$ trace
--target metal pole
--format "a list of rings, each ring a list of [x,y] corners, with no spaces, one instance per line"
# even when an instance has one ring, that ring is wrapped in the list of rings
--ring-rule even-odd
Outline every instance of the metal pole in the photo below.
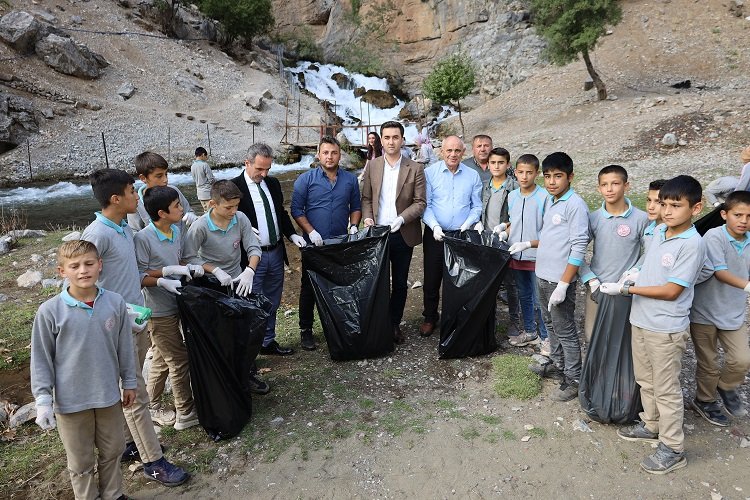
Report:
[[[285,136],[288,136],[288,128],[289,102],[289,94],[287,94],[285,101]],[[253,140],[253,145],[254,143],[254,138]]]
[[[209,125],[210,124],[206,123],[206,127],[208,143],[208,148],[209,156],[211,156],[211,143],[210,134]]]
[[[167,162],[170,163],[171,163],[171,125],[168,125],[168,155]]]
[[[297,128],[297,137],[296,141],[298,145],[300,141],[300,130],[301,110],[301,100],[298,96],[297,103],[298,101],[298,107]]]
[[[32,165],[31,160],[30,147],[30,143],[28,137],[26,141],[27,143],[27,150],[29,165],[29,172],[30,180],[33,180]]]
[[[101,134],[103,145],[105,158],[106,168],[110,168],[109,166],[107,150],[105,136],[103,131]]]
[[[252,144],[255,144],[255,123],[252,123]]]

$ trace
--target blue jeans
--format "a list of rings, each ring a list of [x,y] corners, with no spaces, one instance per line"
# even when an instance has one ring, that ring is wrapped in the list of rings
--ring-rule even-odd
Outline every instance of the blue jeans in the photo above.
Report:
[[[263,251],[253,279],[253,292],[265,295],[274,306],[266,324],[266,330],[263,341],[263,346],[268,346],[271,342],[275,340],[276,313],[280,305],[284,279],[284,264],[282,244],[283,245],[282,241],[276,248],[270,251]]]
[[[542,314],[539,301],[539,294],[534,271],[528,271],[512,269],[512,271],[517,289],[524,331],[531,333],[538,333],[541,340],[546,340],[548,336],[546,327],[542,318]]]
[[[567,289],[565,300],[557,306],[553,306],[550,311],[544,306],[542,313],[549,335],[551,353],[550,357],[557,367],[563,370],[567,382],[578,384],[582,365],[582,358],[579,338],[575,323],[575,297],[577,281],[573,281]],[[540,300],[541,304],[548,304],[551,295],[558,284],[537,278]]]

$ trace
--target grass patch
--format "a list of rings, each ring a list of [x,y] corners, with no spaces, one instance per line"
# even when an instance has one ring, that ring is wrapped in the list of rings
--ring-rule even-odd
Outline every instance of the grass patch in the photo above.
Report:
[[[498,425],[502,422],[502,418],[498,416],[490,415],[476,415],[476,419],[477,418],[485,423],[489,425]]]
[[[370,410],[374,408],[375,407],[375,403],[373,400],[369,399],[360,399],[358,402],[360,408],[364,410]]]
[[[503,440],[512,440],[514,441],[517,440],[516,434],[513,431],[509,430],[503,430],[501,434]]]
[[[539,394],[541,390],[541,381],[540,377],[528,369],[529,357],[510,354],[505,355],[497,356],[492,359],[493,370],[495,379],[494,389],[499,396],[504,398],[529,399]]]
[[[547,432],[545,429],[536,427],[529,431],[529,435],[533,437],[541,438],[545,438],[547,436]]]
[[[34,488],[35,483],[59,483],[59,488],[67,488],[69,484],[57,480],[60,475],[66,468],[66,458],[63,446],[56,432],[41,432],[32,424],[27,424],[18,429],[15,441],[0,443],[0,486],[0,490],[6,493],[26,491],[30,499],[36,496],[33,492],[29,492],[26,488]]]
[[[30,358],[30,348],[27,347],[30,343],[33,320],[38,308],[38,303],[25,303],[21,304],[15,303],[5,303],[0,306],[0,322],[3,326],[3,334],[0,340],[0,370],[6,370],[20,367],[29,362]]]
[[[471,426],[468,427],[460,430],[459,435],[466,440],[470,441],[480,436],[480,434],[478,430]]]

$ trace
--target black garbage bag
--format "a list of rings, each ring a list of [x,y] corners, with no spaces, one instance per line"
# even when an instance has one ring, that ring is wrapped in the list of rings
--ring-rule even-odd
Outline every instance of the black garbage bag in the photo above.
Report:
[[[350,360],[377,357],[392,352],[394,348],[392,327],[390,323],[389,304],[389,292],[390,276],[388,254],[388,238],[390,231],[389,226],[372,226],[352,235],[328,239],[323,246],[309,246],[302,248],[302,261],[310,277],[321,322],[331,358],[335,360]]]
[[[221,288],[214,277],[195,280],[181,289],[181,294],[176,297],[189,359],[189,369],[196,408],[200,423],[211,438],[217,441],[235,436],[242,430],[252,413],[251,394],[248,378],[251,366],[261,347],[266,325],[272,306],[266,296],[253,294],[248,297],[231,297],[212,288]],[[196,286],[203,283],[209,287]]]
[[[495,316],[497,295],[507,269],[510,257],[507,244],[490,231],[480,232],[471,230],[463,232],[453,231],[446,232],[442,289],[442,308],[440,329],[441,335],[438,349],[439,357],[444,359],[465,357],[486,354],[494,351],[497,347],[495,332],[496,321]]]
[[[583,365],[579,386],[579,401],[585,413],[594,420],[603,423],[624,424],[636,420],[641,409],[640,390],[635,380],[632,358],[630,314],[631,298],[622,296],[614,296],[599,294],[598,309],[592,333],[592,339]]]
[[[705,235],[706,232],[711,229],[717,227],[722,226],[725,222],[720,213],[722,209],[722,206],[720,206],[713,209],[713,210],[696,221],[695,221],[694,225],[701,236]]]

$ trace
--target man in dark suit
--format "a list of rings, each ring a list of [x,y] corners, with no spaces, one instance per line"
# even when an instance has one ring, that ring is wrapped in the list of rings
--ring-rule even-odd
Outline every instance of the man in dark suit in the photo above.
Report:
[[[305,239],[296,234],[288,213],[284,207],[283,194],[278,179],[268,176],[272,164],[273,150],[266,144],[258,143],[250,147],[245,164],[245,172],[231,180],[243,194],[238,209],[248,217],[260,240],[262,253],[260,263],[256,269],[253,281],[253,290],[266,296],[274,306],[268,321],[261,353],[273,355],[288,355],[293,353],[293,349],[280,346],[275,339],[276,312],[280,304],[284,277],[284,263],[289,264],[282,235],[300,248],[306,245]],[[243,266],[247,259],[244,249],[242,249]]]
[[[404,142],[404,128],[398,121],[388,121],[381,126],[380,132],[384,155],[371,161],[364,175],[362,187],[362,209],[365,226],[378,225],[388,225],[392,228],[389,240],[389,256],[391,264],[392,288],[389,306],[395,343],[403,343],[405,339],[400,327],[407,295],[407,278],[414,247],[422,242],[421,218],[426,206],[426,190],[423,166],[401,155],[401,148]]]

